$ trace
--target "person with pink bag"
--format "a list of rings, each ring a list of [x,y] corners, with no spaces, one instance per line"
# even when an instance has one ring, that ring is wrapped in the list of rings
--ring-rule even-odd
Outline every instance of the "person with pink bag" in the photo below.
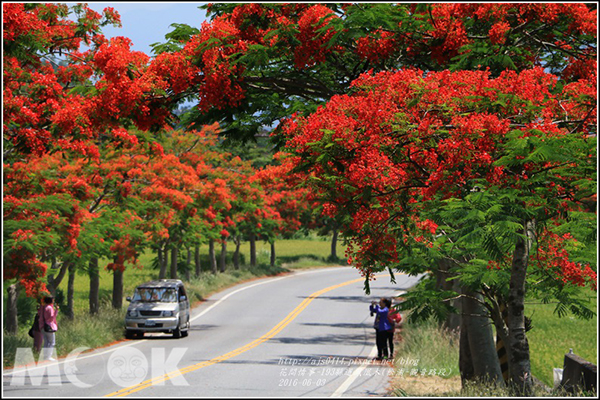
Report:
[[[50,296],[44,297],[44,304],[40,312],[39,321],[39,325],[43,335],[44,342],[42,356],[44,360],[56,361],[52,356],[56,342],[55,339],[55,333],[58,329],[56,316],[60,307],[54,305],[54,298]]]

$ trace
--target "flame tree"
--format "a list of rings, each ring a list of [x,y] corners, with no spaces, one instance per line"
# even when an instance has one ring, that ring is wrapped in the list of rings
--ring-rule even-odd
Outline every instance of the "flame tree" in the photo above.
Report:
[[[495,78],[487,71],[469,71],[424,73],[415,69],[364,75],[353,83],[354,94],[336,96],[310,117],[290,119],[285,128],[289,139],[288,146],[299,155],[299,163],[309,164],[314,178],[310,180],[322,196],[328,215],[346,215],[345,234],[350,237],[349,262],[353,262],[368,280],[374,272],[387,269],[414,272],[427,270],[441,256],[455,261],[454,273],[467,286],[488,296],[486,304],[498,331],[508,345],[512,384],[528,393],[531,388],[529,353],[525,331],[524,301],[526,292],[541,295],[547,300],[552,293],[559,301],[559,308],[569,306],[576,314],[590,316],[590,311],[574,296],[576,287],[587,286],[596,290],[596,274],[591,255],[596,247],[589,239],[565,233],[565,225],[576,219],[587,228],[574,231],[589,234],[594,219],[585,212],[583,200],[596,193],[595,156],[596,94],[595,75],[559,87],[555,76],[537,68],[517,73],[508,71]],[[424,316],[443,309],[447,294],[430,290],[416,292],[407,303]],[[506,298],[509,318],[505,322],[498,311],[498,297]]]

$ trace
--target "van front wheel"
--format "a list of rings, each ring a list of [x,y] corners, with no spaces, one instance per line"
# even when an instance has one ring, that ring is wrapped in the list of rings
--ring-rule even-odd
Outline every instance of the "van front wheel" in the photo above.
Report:
[[[173,330],[173,338],[181,338],[182,334],[182,333],[179,327],[177,327],[177,328]]]
[[[125,334],[125,337],[128,339],[133,339],[140,336],[140,333],[143,338],[143,331],[142,333],[130,330],[127,330]]]

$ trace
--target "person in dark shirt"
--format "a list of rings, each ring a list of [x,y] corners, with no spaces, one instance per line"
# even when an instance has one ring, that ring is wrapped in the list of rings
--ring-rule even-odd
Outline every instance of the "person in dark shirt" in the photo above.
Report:
[[[376,331],[376,342],[378,353],[377,360],[383,360],[393,356],[393,325],[389,322],[388,316],[391,305],[391,300],[386,298],[381,298],[378,305],[374,300],[371,304],[370,309],[371,315],[376,315],[376,323],[375,327]]]
[[[33,347],[35,351],[39,353],[41,351],[43,343],[43,325],[40,329],[41,312],[43,308],[43,299],[40,299],[40,303],[38,306],[35,318],[35,322],[33,331],[34,337],[34,343]]]

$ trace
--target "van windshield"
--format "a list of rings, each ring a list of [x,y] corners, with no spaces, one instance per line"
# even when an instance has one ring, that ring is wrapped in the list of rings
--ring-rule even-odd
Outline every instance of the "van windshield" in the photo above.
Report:
[[[173,289],[161,288],[136,288],[132,301],[151,302],[177,302],[177,291]]]

